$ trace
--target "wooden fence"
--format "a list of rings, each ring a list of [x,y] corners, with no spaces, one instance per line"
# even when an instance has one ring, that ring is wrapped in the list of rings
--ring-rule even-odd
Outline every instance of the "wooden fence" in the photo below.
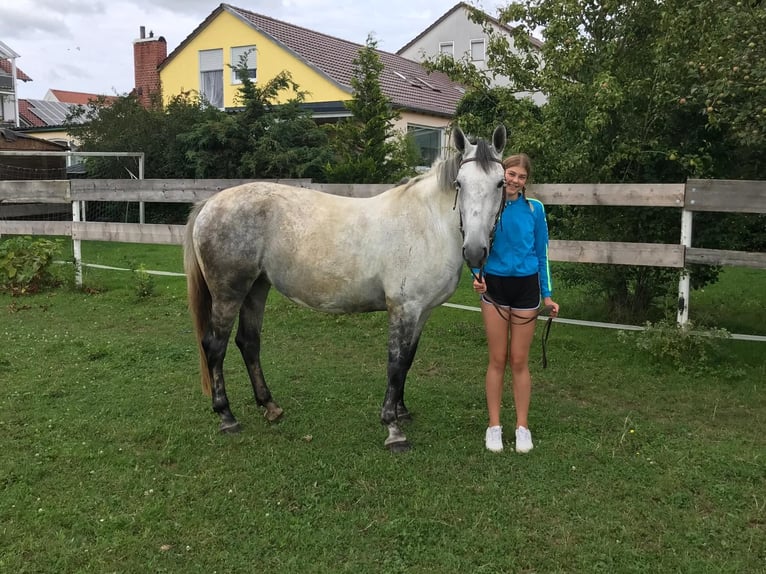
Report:
[[[766,213],[766,181],[690,180],[683,184],[541,184],[530,186],[529,194],[549,205],[591,205],[625,207],[658,207],[678,209],[681,219],[679,244],[603,242],[598,240],[584,241],[550,240],[549,251],[550,260],[568,262],[658,266],[682,269],[689,263],[753,267],[766,269],[766,253],[761,253],[691,248],[694,212]],[[79,254],[79,242],[83,240],[130,242],[153,244],[182,244],[183,225],[109,223],[82,221],[81,207],[91,201],[169,202],[190,203],[205,199],[225,188],[252,180],[155,180],[151,179],[99,180],[82,179],[61,181],[0,181],[0,234],[59,235],[71,236],[76,244],[75,255]],[[72,221],[21,221],[3,219],[4,204],[37,204],[67,204],[72,211]],[[278,180],[278,182],[315,189],[332,194],[359,197],[370,197],[392,187],[386,184],[319,184],[306,180]],[[689,276],[684,274],[679,285],[679,324],[688,322]]]

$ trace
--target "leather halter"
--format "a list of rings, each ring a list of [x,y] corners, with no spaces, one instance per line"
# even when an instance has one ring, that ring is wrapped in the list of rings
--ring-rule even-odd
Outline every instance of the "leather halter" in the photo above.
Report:
[[[503,185],[500,197],[500,204],[495,216],[492,230],[490,234],[487,255],[491,250],[497,225],[500,220],[505,204],[505,186]],[[456,191],[453,207],[454,211],[457,207],[457,201],[460,188],[456,179],[453,183]],[[469,265],[469,270],[474,278],[480,281],[484,274],[483,270],[485,266],[481,266],[478,277]],[[475,157],[462,160],[458,168],[458,173],[463,164],[479,160]],[[464,236],[462,213],[458,210],[460,221],[460,228],[461,236]],[[495,162],[503,166],[502,161],[491,157],[489,161]]]

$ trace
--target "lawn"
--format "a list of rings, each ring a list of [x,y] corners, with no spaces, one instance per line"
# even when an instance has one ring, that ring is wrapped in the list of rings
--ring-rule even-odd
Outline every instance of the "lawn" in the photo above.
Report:
[[[534,389],[531,422],[536,448],[527,455],[487,453],[482,445],[486,418],[483,391],[486,351],[480,313],[445,307],[433,311],[407,383],[407,402],[415,419],[406,429],[413,451],[393,456],[381,447],[386,434],[377,417],[385,389],[386,315],[329,316],[298,307],[272,292],[264,328],[263,366],[272,392],[286,412],[281,423],[269,425],[256,406],[234,344],[226,358],[229,398],[244,430],[236,436],[220,436],[208,399],[199,390],[196,349],[186,308],[183,277],[154,277],[153,295],[139,298],[133,273],[86,268],[86,293],[64,289],[26,297],[0,296],[0,382],[0,447],[0,572],[128,572],[422,572],[757,572],[766,570],[766,366],[763,343],[725,340],[707,364],[677,367],[642,352],[615,331],[554,323],[549,343],[549,368],[541,369],[539,341],[532,347]],[[764,274],[735,269],[703,293],[692,295],[693,310],[727,320],[764,323]],[[180,250],[175,247],[93,244],[82,247],[86,261],[115,266],[181,271]],[[466,276],[452,301],[468,305],[475,301]],[[577,316],[576,297],[561,293],[562,316]],[[514,408],[508,392],[502,418],[511,426]]]

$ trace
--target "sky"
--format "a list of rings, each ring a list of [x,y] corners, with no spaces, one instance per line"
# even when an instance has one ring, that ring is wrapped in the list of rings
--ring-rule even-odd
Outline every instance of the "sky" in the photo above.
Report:
[[[141,26],[159,36],[165,36],[169,54],[221,3],[213,0],[0,0],[0,40],[20,56],[15,64],[34,80],[17,84],[20,99],[42,99],[49,89],[55,89],[109,95],[124,95],[133,88],[133,41],[139,37]],[[417,36],[456,4],[458,0],[229,0],[228,4],[363,45],[370,34],[376,39],[380,50],[395,52]],[[489,9],[478,2],[469,2],[491,15],[496,15],[496,8]]]

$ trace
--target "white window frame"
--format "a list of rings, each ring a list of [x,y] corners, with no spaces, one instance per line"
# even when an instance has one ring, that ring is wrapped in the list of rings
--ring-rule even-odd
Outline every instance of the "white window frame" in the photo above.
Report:
[[[223,49],[202,50],[199,51],[199,69],[200,87],[199,92],[209,104],[220,109],[224,109],[223,74]],[[210,75],[215,73],[216,84],[216,88],[220,87],[220,94],[209,94],[205,86],[206,75]]]
[[[486,43],[484,38],[480,39],[476,39],[470,40],[470,53],[471,61],[486,61]],[[480,46],[481,57],[475,57],[474,48]]]
[[[240,57],[246,53],[247,55],[247,67],[249,79],[255,82],[257,77],[257,53],[255,44],[254,45],[238,46],[231,47],[230,51],[231,79],[231,85],[241,84],[242,82],[237,73],[237,69],[240,64]]]
[[[443,127],[430,126],[421,124],[412,123],[408,123],[406,129],[407,133],[410,134],[418,130],[423,130],[429,132],[434,132],[438,134],[438,149],[436,149],[434,155],[431,159],[432,162],[436,161],[442,154],[445,146],[445,128]],[[431,167],[429,165],[424,165],[423,168]]]
[[[449,42],[440,42],[438,47],[440,56],[442,54],[450,56],[454,58],[454,40]]]

